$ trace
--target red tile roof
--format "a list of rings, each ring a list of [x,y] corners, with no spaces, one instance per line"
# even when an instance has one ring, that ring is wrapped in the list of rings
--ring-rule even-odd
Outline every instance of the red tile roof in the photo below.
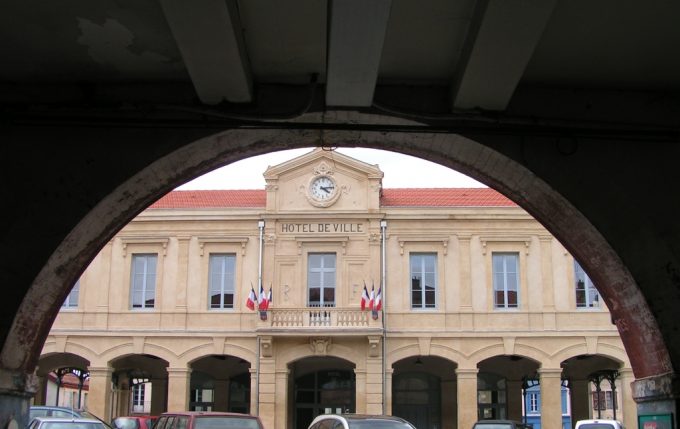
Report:
[[[266,191],[262,190],[194,190],[190,191],[171,191],[149,207],[153,209],[180,208],[219,208],[223,207],[256,208],[263,208],[266,204]]]
[[[518,205],[493,189],[487,188],[399,188],[395,189],[383,189],[381,201],[381,206],[388,207],[503,207],[516,206]]]
[[[511,207],[517,205],[513,202],[493,189],[487,188],[401,188],[397,189],[382,189],[381,206],[386,207]],[[196,190],[192,191],[172,191],[150,206],[151,209],[191,208],[264,208],[266,203],[266,191],[262,190]]]

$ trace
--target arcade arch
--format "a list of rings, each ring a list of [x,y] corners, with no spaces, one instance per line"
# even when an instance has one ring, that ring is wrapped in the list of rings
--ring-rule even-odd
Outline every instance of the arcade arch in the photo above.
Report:
[[[520,165],[470,140],[455,135],[427,135],[365,132],[361,134],[334,132],[332,137],[326,134],[321,142],[335,146],[362,146],[394,149],[450,166],[492,186],[514,199],[547,227],[580,260],[589,272],[608,272],[608,277],[596,282],[619,326],[625,323],[623,341],[630,353],[633,367],[638,378],[670,372],[671,366],[664,345],[647,307],[638,305],[644,301],[626,268],[606,242],[574,207]],[[220,164],[285,146],[302,147],[314,142],[319,143],[318,133],[305,131],[276,131],[284,136],[261,130],[246,131],[238,130],[207,138],[186,146],[144,171],[106,199],[101,206],[94,209],[83,223],[75,229],[68,245],[79,250],[88,249],[91,258],[106,238],[122,226],[122,222],[147,205],[151,200],[191,174],[203,172]],[[60,271],[71,251],[66,247],[55,253],[38,277],[28,294],[26,304],[20,309],[2,353],[3,361],[13,368],[30,370],[39,345],[19,340],[20,335],[29,323],[46,324],[44,314],[30,314],[27,306],[35,302],[38,296],[44,296],[45,288],[54,286],[55,277],[61,284],[62,293],[73,284],[76,270]],[[127,215],[113,216],[105,211],[121,200],[126,202],[115,213]],[[638,351],[651,350],[656,360],[643,359]],[[581,231],[578,237],[574,237],[569,231]]]

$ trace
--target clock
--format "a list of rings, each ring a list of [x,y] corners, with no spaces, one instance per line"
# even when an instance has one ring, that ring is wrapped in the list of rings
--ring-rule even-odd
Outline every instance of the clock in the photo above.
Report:
[[[322,175],[312,178],[308,187],[308,199],[310,203],[318,207],[328,207],[336,201],[340,194],[337,184],[333,178],[327,175]]]

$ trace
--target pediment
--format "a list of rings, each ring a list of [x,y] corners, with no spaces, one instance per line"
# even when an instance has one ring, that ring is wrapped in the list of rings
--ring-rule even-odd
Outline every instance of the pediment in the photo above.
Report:
[[[345,211],[376,209],[379,205],[379,198],[383,173],[377,165],[369,164],[330,149],[316,148],[308,153],[267,169],[264,174],[267,190],[267,207],[268,211],[293,212],[328,209]]]

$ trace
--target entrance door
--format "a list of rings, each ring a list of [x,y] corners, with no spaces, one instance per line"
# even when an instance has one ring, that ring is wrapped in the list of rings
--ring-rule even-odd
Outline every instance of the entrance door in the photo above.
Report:
[[[322,414],[341,413],[355,413],[355,379],[353,371],[332,369],[316,371],[296,378],[294,397],[295,418],[294,427],[298,429],[306,429],[315,417]]]
[[[401,373],[394,377],[393,388],[393,415],[406,419],[418,429],[436,429],[441,428],[441,396],[440,379],[433,375],[420,372]]]

